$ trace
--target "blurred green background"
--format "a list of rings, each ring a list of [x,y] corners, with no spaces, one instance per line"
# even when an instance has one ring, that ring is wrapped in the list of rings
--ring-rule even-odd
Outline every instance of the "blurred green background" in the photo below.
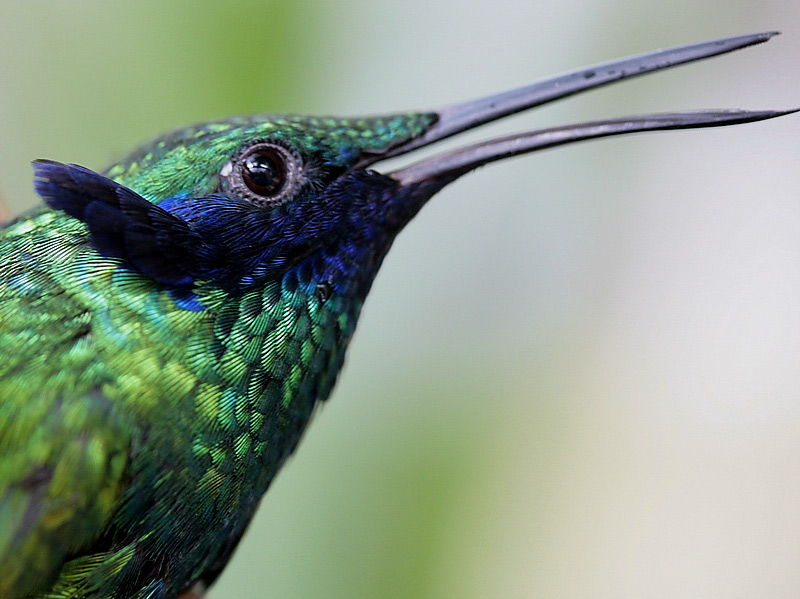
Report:
[[[481,169],[441,193],[399,238],[374,286],[337,389],[270,490],[236,555],[211,593],[212,599],[285,598],[732,597],[797,597],[800,585],[800,116],[742,127],[633,137],[579,145]],[[239,113],[264,111],[354,114],[432,107],[485,94],[573,68],[656,48],[758,30],[781,29],[784,35],[761,47],[604,89],[500,124],[476,137],[592,118],[677,109],[724,107],[781,108],[800,105],[800,13],[796,1],[744,0],[566,0],[270,2],[162,2],[0,2],[0,195],[15,213],[34,204],[29,161],[43,157],[100,168],[147,138],[182,124]]]

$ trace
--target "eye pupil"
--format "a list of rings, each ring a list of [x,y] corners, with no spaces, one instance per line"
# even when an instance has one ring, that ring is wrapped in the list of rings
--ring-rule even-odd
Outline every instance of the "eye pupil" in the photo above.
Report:
[[[243,163],[242,180],[253,193],[266,197],[274,195],[281,191],[286,181],[286,166],[282,158],[277,153],[267,149],[258,149],[246,157]]]
[[[261,207],[276,207],[292,199],[305,182],[302,156],[284,144],[265,140],[248,145],[241,149],[239,153],[223,166],[219,173],[221,190]]]

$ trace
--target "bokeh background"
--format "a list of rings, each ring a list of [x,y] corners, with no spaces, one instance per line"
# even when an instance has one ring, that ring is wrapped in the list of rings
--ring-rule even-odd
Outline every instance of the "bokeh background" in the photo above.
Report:
[[[316,418],[296,455],[278,476],[237,553],[211,594],[212,599],[268,598],[753,597],[797,597],[800,592],[800,116],[741,127],[639,136],[578,145],[487,167],[444,190],[400,236],[373,288],[336,392]],[[139,142],[178,125],[238,113],[269,111],[358,114],[440,106],[588,64],[662,47],[759,30],[781,29],[785,34],[758,48],[613,86],[508,120],[473,137],[595,118],[678,109],[727,107],[780,108],[800,105],[800,11],[795,0],[573,0],[246,2],[14,2],[2,0],[0,10],[0,195],[14,214],[34,204],[29,161],[41,157],[101,168]]]

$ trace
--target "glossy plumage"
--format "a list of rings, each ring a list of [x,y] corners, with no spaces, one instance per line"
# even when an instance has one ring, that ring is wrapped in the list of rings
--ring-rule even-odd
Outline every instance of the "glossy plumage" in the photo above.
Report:
[[[0,363],[2,481],[0,511],[5,541],[0,597],[16,597],[55,581],[59,565],[75,552],[82,554],[64,565],[52,596],[111,596],[120,587],[135,597],[172,596],[197,578],[213,578],[215,564],[224,562],[279,465],[292,450],[317,401],[326,398],[336,378],[361,305],[387,245],[387,235],[366,211],[362,216],[367,235],[345,237],[338,231],[345,223],[322,204],[332,198],[315,194],[360,155],[353,148],[379,148],[420,128],[430,117],[408,116],[393,121],[331,122],[307,144],[294,142],[306,158],[309,181],[292,202],[269,210],[236,201],[231,215],[223,215],[225,198],[211,195],[218,185],[214,176],[240,147],[253,140],[322,127],[316,121],[260,119],[215,124],[179,132],[109,171],[120,184],[85,169],[47,163],[37,165],[37,189],[56,210],[40,210],[6,227],[0,238],[0,352],[9,358]],[[242,239],[276,236],[287,241],[280,248],[266,240],[257,262],[271,266],[254,281],[254,268],[235,273]],[[309,234],[333,236],[323,252],[299,261],[291,242],[307,243],[300,228],[316,226]],[[341,216],[354,216],[348,196],[334,195]],[[204,245],[230,249],[223,260],[215,260],[210,249],[201,261]],[[181,220],[152,203],[169,198]],[[133,237],[124,233],[143,223],[153,225]],[[179,168],[188,152],[194,168]]]
[[[531,144],[514,150],[506,143],[479,145],[385,175],[367,168],[373,163],[526,107],[601,84],[587,77],[577,90],[527,98],[510,108],[507,100],[485,103],[479,115],[465,117],[463,108],[368,119],[344,119],[265,116],[230,119],[184,129],[152,142],[101,174],[79,166],[36,161],[34,187],[47,205],[4,226],[0,237],[0,598],[172,598],[196,586],[210,584],[223,568],[277,470],[295,448],[316,404],[327,398],[335,382],[365,297],[393,239],[434,193],[461,174],[491,160],[535,149]],[[678,115],[600,123],[601,131],[575,127],[569,141],[630,131],[715,125],[772,117],[780,113],[715,112]],[[768,34],[735,38],[725,49],[707,50],[675,62],[685,62],[769,39]],[[257,160],[245,160],[265,144]]]

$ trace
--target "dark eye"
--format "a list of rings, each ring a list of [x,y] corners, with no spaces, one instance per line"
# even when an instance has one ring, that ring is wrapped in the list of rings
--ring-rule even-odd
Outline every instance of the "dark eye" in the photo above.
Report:
[[[281,191],[286,181],[286,165],[282,156],[270,148],[260,148],[252,151],[245,156],[241,169],[243,183],[254,193],[263,197],[270,197]]]
[[[283,202],[297,187],[301,172],[301,159],[294,152],[278,144],[263,142],[247,147],[223,169],[221,175],[227,179],[231,188],[254,203],[260,205],[272,205]]]

